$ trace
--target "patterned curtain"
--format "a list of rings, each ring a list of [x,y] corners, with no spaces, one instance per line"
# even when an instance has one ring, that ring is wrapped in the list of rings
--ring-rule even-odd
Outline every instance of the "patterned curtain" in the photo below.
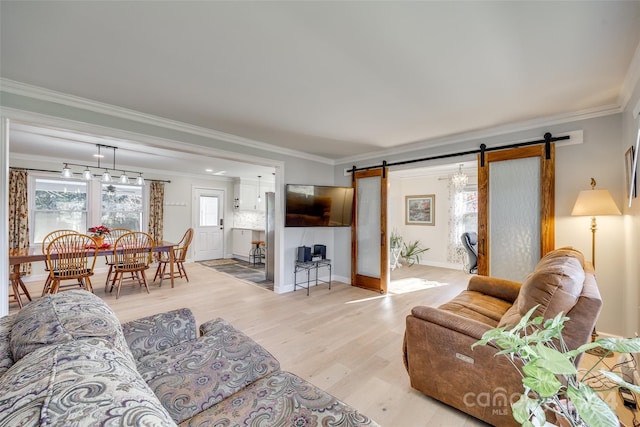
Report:
[[[30,244],[29,237],[28,202],[28,188],[27,190],[28,175],[27,171],[13,170],[9,170],[9,210],[8,214],[9,220],[9,248],[28,248]],[[31,263],[21,264],[21,272],[27,274],[31,274]]]
[[[464,196],[461,191],[457,191],[451,180],[449,183],[449,198],[450,202],[449,211],[449,219],[448,223],[449,229],[449,238],[447,256],[447,261],[451,263],[460,264],[464,267],[468,262],[465,249],[462,244],[461,237],[465,230],[464,221]]]
[[[160,182],[152,181],[150,185],[150,197],[149,220],[148,231],[154,240],[159,241],[163,240],[163,213],[164,191],[164,183]]]

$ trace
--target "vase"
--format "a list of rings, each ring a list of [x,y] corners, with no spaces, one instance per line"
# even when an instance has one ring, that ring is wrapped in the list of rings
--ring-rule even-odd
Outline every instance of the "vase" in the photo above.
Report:
[[[94,236],[93,239],[95,242],[96,247],[100,248],[101,247],[104,245],[104,236]]]

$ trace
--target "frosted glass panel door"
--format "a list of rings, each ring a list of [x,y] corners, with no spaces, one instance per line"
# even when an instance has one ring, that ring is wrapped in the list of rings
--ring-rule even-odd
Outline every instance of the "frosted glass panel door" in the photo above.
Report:
[[[490,204],[489,225],[491,246],[490,267],[491,275],[521,282],[534,268],[540,258],[540,205],[541,201],[540,192],[540,159],[536,157],[526,158],[492,163],[490,171]]]
[[[373,177],[369,178],[363,178],[359,180],[357,192],[357,205],[358,243],[357,274],[368,276],[376,278],[380,278],[380,227],[381,223],[380,218],[380,177]]]
[[[354,177],[355,199],[355,212],[352,230],[352,285],[380,292],[386,293],[388,278],[388,258],[386,244],[386,213],[387,185],[386,172],[382,169],[356,172]]]
[[[194,232],[192,255],[194,261],[224,258],[224,211],[223,206],[224,196],[224,192],[221,190],[202,188],[193,188],[193,217],[192,221]],[[178,216],[181,212],[176,209],[174,214]]]
[[[554,210],[555,188],[554,182],[555,156],[555,146],[551,143],[548,151],[544,145],[523,147],[487,153],[483,163],[480,155],[478,165],[478,274],[504,278],[521,282],[533,269],[541,257],[554,248],[555,243],[554,220]]]

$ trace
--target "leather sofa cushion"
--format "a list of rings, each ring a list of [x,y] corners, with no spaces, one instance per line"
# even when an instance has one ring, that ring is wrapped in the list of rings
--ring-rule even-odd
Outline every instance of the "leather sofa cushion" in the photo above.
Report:
[[[534,270],[524,281],[514,305],[499,322],[498,326],[512,325],[518,322],[522,316],[538,304],[538,308],[533,312],[533,317],[541,316],[546,319],[551,318],[562,312],[566,314],[576,303],[581,293],[585,282],[584,259],[580,252],[570,247],[564,247],[550,252],[541,259]]]
[[[14,363],[31,352],[46,346],[87,338],[101,338],[108,341],[134,363],[134,359],[124,338],[121,325],[114,313],[105,302],[95,295],[85,290],[72,290],[64,292],[63,297],[48,294],[28,304],[17,313],[11,332],[10,342]]]
[[[511,303],[498,298],[475,291],[465,290],[450,301],[440,306],[439,309],[449,311],[457,314],[463,317],[476,320],[492,327],[496,327],[501,318],[511,305]]]

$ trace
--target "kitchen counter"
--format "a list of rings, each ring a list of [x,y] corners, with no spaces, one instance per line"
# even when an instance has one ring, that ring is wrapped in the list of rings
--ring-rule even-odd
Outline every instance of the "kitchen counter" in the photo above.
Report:
[[[264,232],[265,230],[265,228],[261,228],[257,227],[258,228],[246,227],[232,227],[232,229],[245,230],[255,231]]]

